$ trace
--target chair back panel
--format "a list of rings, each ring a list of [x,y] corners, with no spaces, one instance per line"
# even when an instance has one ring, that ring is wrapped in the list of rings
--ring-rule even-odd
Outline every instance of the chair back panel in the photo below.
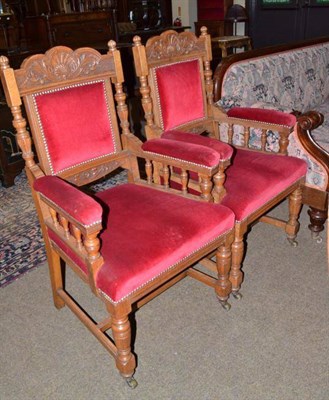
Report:
[[[25,105],[40,165],[45,174],[65,176],[90,168],[91,162],[94,168],[98,160],[100,165],[105,157],[114,156],[122,150],[115,106],[113,98],[112,83],[120,82],[123,78],[117,68],[114,53],[102,55],[94,49],[84,48],[74,51],[66,47],[59,46],[49,50],[44,54],[33,56],[24,61],[20,69],[15,71],[16,82]]]
[[[212,128],[213,85],[210,64],[212,58],[210,37],[207,33],[207,29],[203,27],[199,38],[192,32],[178,32],[169,30],[149,39],[143,47],[140,37],[134,36],[133,52],[136,74],[139,78],[142,101],[146,123],[145,133],[148,138],[159,137],[163,131],[179,128],[181,130],[187,129],[196,133],[200,133]]]
[[[190,122],[194,122],[206,118],[206,103],[205,99],[203,81],[201,78],[203,71],[202,62],[199,58],[186,61],[180,61],[151,68],[150,72],[150,76],[154,84],[154,92],[153,99],[154,103],[158,109],[158,113],[160,120],[159,122],[162,129],[167,130],[173,129]]]
[[[69,86],[65,88],[50,90],[33,95],[34,104],[40,131],[43,141],[42,141],[52,175],[56,175],[66,170],[84,163],[93,160],[115,153],[116,147],[112,125],[112,121],[108,106],[109,100],[106,95],[105,82],[99,81],[86,84]]]

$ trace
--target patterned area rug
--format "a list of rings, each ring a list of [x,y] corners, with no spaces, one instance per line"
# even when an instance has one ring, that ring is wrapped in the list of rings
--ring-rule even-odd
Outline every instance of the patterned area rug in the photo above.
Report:
[[[0,251],[0,287],[3,287],[17,279],[23,274],[37,267],[46,260],[46,256],[40,227],[37,215],[32,198],[31,192],[24,171],[15,179],[15,185],[9,188],[0,187],[0,228],[1,232]],[[107,180],[91,186],[90,190],[97,191],[126,181],[126,174],[124,171],[111,177]]]

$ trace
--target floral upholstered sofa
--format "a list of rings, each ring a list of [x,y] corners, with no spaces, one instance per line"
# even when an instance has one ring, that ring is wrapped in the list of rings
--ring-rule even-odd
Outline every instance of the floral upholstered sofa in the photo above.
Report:
[[[292,45],[275,46],[236,54],[226,58],[218,66],[214,75],[214,99],[221,110],[223,118],[220,127],[220,139],[239,146],[244,139],[245,127],[242,122],[247,119],[257,121],[257,109],[270,109],[293,113],[297,116],[297,121],[288,138],[286,153],[306,160],[308,164],[307,180],[303,192],[303,203],[310,206],[309,214],[311,222],[309,226],[315,238],[322,231],[327,217],[328,201],[329,143],[329,37],[300,42]],[[258,123],[255,128],[249,128],[249,147],[261,148],[262,132],[266,131],[266,151],[279,152],[279,144],[277,132]],[[234,125],[229,139],[228,131],[233,115]],[[236,121],[241,118],[241,125]]]

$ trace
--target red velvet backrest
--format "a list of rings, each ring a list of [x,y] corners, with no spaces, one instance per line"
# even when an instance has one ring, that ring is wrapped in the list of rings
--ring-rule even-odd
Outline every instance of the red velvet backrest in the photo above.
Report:
[[[206,118],[206,107],[202,75],[202,65],[198,58],[192,60],[176,62],[152,68],[150,72],[154,82],[154,92],[153,100],[159,109],[160,120],[159,122],[162,129],[167,130],[179,127],[184,124]]]
[[[105,90],[109,88],[102,79],[85,83],[68,85],[62,88],[49,89],[44,92],[33,94],[33,100],[44,147],[47,156],[48,166],[52,175],[56,175],[62,172],[83,164],[89,161],[98,159],[116,152],[116,142],[113,127],[113,118],[111,114],[109,105],[113,100]]]

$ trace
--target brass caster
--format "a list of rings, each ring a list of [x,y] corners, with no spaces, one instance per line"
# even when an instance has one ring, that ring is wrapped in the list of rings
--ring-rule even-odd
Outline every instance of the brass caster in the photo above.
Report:
[[[298,242],[294,239],[290,238],[287,238],[288,241],[292,247],[296,247],[298,246]]]
[[[229,311],[231,309],[231,305],[226,301],[220,300],[219,298],[219,301],[221,305],[224,309],[225,311]]]
[[[131,389],[135,389],[137,387],[138,383],[135,378],[131,377],[127,377],[129,378],[126,378],[126,382],[127,384]]]
[[[237,300],[241,300],[243,296],[242,295],[240,292],[232,292],[232,296]]]
[[[312,239],[316,241],[316,243],[320,244],[320,242],[321,244],[323,240],[322,236],[320,236],[319,232],[312,232]]]

